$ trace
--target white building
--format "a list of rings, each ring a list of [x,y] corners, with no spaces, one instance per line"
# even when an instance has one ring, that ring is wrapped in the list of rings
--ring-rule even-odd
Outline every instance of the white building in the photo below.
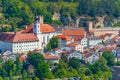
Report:
[[[18,33],[10,32],[8,33],[2,33],[0,36],[0,47],[1,51],[8,50],[13,52],[14,53],[19,53],[31,51],[35,49],[38,49],[38,41],[39,41],[37,37],[36,37],[34,33],[29,33],[25,34],[17,32]]]
[[[92,64],[96,62],[97,59],[98,61],[99,57],[95,54],[90,54],[92,53],[85,55],[83,59],[83,61],[84,59],[86,63],[88,63]]]
[[[15,32],[17,33],[11,32],[1,33],[0,36],[0,49],[1,51],[8,50],[12,51],[14,53],[23,53],[34,50],[35,49],[43,49],[44,45],[45,47],[48,42],[49,42],[50,38],[56,35],[55,31],[51,26],[47,24],[43,24],[43,18],[41,15],[40,17],[36,17],[34,23],[33,23],[27,27],[24,31],[20,32]]]
[[[83,53],[84,48],[85,47],[81,45],[76,43],[69,43],[71,44],[67,44],[66,46],[72,48],[72,49]]]
[[[78,51],[75,51],[71,53],[68,57],[68,59],[72,58],[76,58],[81,60],[82,58],[82,53]]]
[[[88,46],[88,42],[86,37],[82,37],[80,41],[80,43],[84,48]]]
[[[92,46],[96,45],[100,43],[102,43],[102,41],[100,37],[89,37],[87,41],[88,41],[88,46]]]
[[[40,17],[36,17],[34,23],[33,23],[26,28],[23,32],[24,33],[33,33],[38,37],[39,41],[38,45],[39,43],[39,48],[43,48],[49,41],[51,37],[52,38],[54,36],[56,36],[56,33],[53,27],[47,24],[44,24],[43,22],[43,18],[41,15]]]

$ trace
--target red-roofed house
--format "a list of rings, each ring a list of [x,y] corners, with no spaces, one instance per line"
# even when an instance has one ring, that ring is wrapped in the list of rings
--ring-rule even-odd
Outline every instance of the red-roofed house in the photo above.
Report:
[[[47,53],[44,55],[45,60],[48,61],[52,61],[54,63],[58,63],[59,61],[59,57],[54,55],[51,55]]]
[[[75,42],[74,41],[72,38],[62,34],[63,35],[57,35],[57,36],[59,43],[59,47],[64,47],[68,44]]]
[[[0,38],[0,44],[1,46],[0,47],[1,51],[8,50],[12,51],[14,53],[19,53],[31,51],[38,48],[38,43],[39,39],[37,37],[34,33],[25,33],[27,34],[19,33],[1,33]]]
[[[82,45],[75,43],[71,43],[66,45],[67,47],[71,47],[73,49],[77,51],[83,52],[84,45],[83,47]]]

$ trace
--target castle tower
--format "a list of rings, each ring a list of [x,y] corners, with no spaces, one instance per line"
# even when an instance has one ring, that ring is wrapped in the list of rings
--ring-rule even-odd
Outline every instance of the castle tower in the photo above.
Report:
[[[40,24],[44,24],[44,17],[43,16],[39,16],[40,22]]]
[[[87,28],[88,26],[88,30],[89,32],[93,30],[93,22],[91,21],[89,21],[88,24]]]
[[[35,33],[37,35],[41,33],[40,30],[40,18],[37,16],[36,16],[34,21],[33,28],[33,33]]]

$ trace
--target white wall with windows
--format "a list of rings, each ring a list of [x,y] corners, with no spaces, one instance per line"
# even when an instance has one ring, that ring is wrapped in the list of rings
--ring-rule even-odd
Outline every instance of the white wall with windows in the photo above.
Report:
[[[85,36],[81,41],[80,44],[85,47],[87,47],[88,46],[87,39]]]
[[[34,50],[34,49],[38,49],[38,41],[34,41],[36,42],[20,42],[16,43],[18,42],[12,44],[12,52],[15,53],[21,53],[24,52],[22,53],[27,52]]]

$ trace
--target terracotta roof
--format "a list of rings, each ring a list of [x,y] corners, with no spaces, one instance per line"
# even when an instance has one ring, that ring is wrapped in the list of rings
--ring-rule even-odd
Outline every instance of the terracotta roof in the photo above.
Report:
[[[113,34],[109,33],[105,33],[107,34],[101,35],[100,36],[101,39],[105,39],[105,37],[109,36],[107,37],[109,37]]]
[[[57,35],[57,38],[61,39],[65,41],[69,41],[73,39],[72,38],[64,35]]]
[[[44,57],[46,59],[58,59],[58,56],[51,55],[49,54],[45,54]]]
[[[84,58],[86,57],[87,58],[93,55],[92,53],[88,53],[90,54],[86,54],[85,53]]]
[[[63,30],[62,33],[68,36],[84,36],[86,34],[85,30]]]
[[[100,50],[105,51],[110,51],[115,50],[115,47],[105,47],[107,48],[103,48]]]
[[[71,43],[66,45],[66,46],[70,47],[74,47],[80,44],[75,43]]]
[[[33,33],[16,33],[16,34],[11,32],[9,33],[2,33],[0,36],[0,41],[11,42],[27,42],[38,41],[39,40],[35,34]]]
[[[26,59],[24,57],[20,56],[19,58],[20,62],[22,62]]]
[[[40,24],[40,30],[42,33],[55,32],[55,31],[53,27],[47,24]],[[33,32],[33,23],[27,27],[23,32],[25,33],[29,33]]]
[[[117,35],[112,38],[113,39],[120,39],[120,36]]]
[[[80,41],[85,37],[83,36],[75,36],[74,40],[76,41]]]

